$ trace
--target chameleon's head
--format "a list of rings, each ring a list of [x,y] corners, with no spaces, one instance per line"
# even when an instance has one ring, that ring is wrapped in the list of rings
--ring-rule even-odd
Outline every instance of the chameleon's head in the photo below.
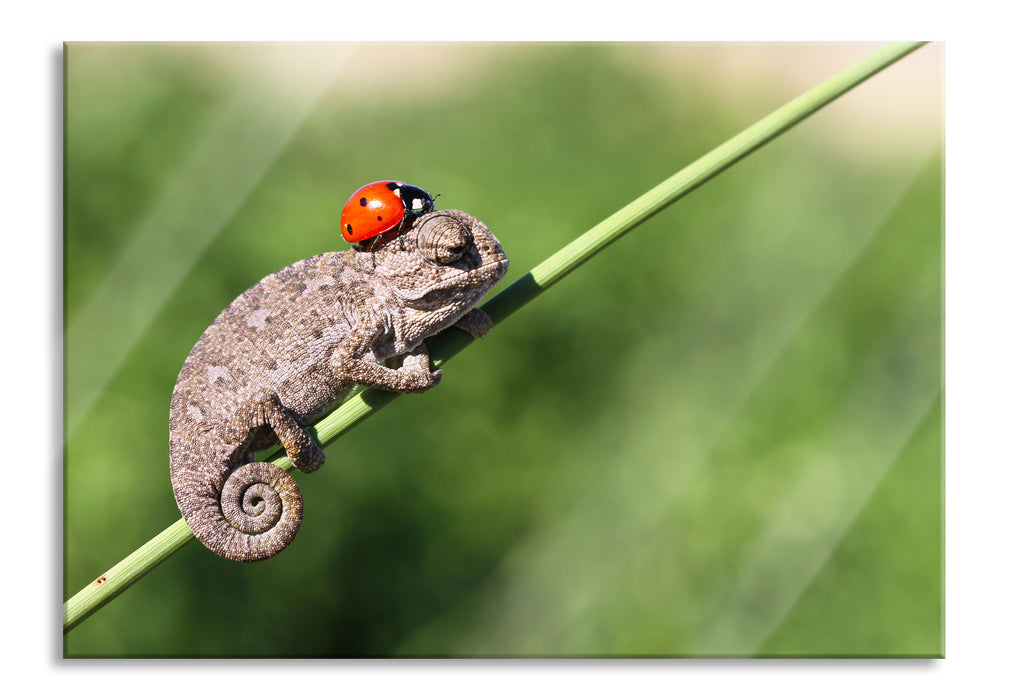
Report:
[[[375,251],[376,273],[386,279],[398,297],[413,308],[435,308],[457,303],[471,308],[505,275],[509,262],[498,240],[482,222],[465,212],[457,210],[443,210],[428,213],[420,217],[413,226],[396,240]]]

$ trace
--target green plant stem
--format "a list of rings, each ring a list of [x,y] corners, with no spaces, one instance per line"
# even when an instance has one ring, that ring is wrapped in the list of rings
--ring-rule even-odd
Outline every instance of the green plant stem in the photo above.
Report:
[[[497,295],[482,307],[498,324],[628,231],[878,72],[922,46],[926,41],[890,44],[793,100],[711,151],[607,218],[551,256]],[[64,634],[194,538],[184,520],[180,519],[69,599],[64,605]],[[357,424],[396,398],[396,394],[370,389],[353,396],[315,426],[315,435],[323,445],[329,445]],[[432,359],[438,367],[472,342],[472,337],[451,327],[428,342]],[[278,453],[273,462],[286,469],[292,468],[289,459]]]

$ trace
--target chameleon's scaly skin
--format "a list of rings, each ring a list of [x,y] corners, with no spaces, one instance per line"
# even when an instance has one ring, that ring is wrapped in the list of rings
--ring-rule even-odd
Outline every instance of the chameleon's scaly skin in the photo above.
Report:
[[[479,338],[492,328],[489,316],[474,307],[507,271],[508,260],[496,238],[483,223],[463,211],[449,210],[428,213],[398,238],[368,252],[353,250],[325,253],[296,263],[264,278],[229,305],[202,335],[182,367],[172,397],[170,415],[170,473],[177,504],[196,537],[215,553],[240,562],[270,558],[285,548],[297,534],[302,518],[302,496],[292,476],[270,463],[253,463],[253,452],[281,443],[295,466],[303,472],[315,471],[325,462],[325,453],[305,428],[339,404],[356,384],[398,392],[423,392],[438,384],[442,371],[431,372],[424,340],[454,323]]]

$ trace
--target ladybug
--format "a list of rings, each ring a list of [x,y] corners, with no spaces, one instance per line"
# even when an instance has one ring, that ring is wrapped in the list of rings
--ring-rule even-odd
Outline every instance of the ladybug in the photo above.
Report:
[[[434,201],[430,194],[418,187],[395,181],[377,181],[361,187],[349,198],[342,211],[340,225],[342,236],[349,244],[371,239],[395,231],[396,236],[414,219],[426,213],[434,210]]]

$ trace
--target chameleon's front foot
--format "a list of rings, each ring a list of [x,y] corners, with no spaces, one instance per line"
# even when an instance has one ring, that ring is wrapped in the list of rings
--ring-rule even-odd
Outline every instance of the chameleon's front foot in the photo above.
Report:
[[[404,374],[409,384],[417,388],[407,390],[413,393],[421,393],[437,386],[442,378],[442,370],[438,369],[431,372],[430,367],[430,362],[426,347],[422,345],[411,354],[402,357],[402,367],[396,371]]]
[[[467,313],[453,325],[471,334],[474,338],[481,339],[485,337],[493,328],[493,321],[487,313],[478,308],[474,308]]]
[[[431,371],[426,347],[421,343],[414,351],[395,360],[392,364],[400,364],[398,368],[386,367],[376,363],[358,359],[350,348],[338,348],[331,361],[335,372],[339,375],[361,385],[398,393],[422,393],[436,386],[441,380],[441,370]]]

